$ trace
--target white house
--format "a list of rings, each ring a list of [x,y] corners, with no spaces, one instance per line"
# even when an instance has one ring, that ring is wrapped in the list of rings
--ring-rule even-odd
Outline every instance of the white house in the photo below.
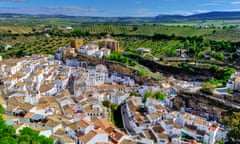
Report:
[[[52,134],[53,134],[58,130],[62,128],[62,123],[57,121],[52,120],[48,120],[46,124],[43,126],[49,129],[51,129]]]
[[[66,64],[67,66],[71,66],[76,67],[81,66],[81,62],[79,60],[75,59],[71,59],[67,58],[66,60]]]
[[[98,45],[96,44],[87,44],[89,45],[84,45],[80,47],[78,51],[80,53],[78,54],[91,55],[95,55],[96,53],[99,49]]]
[[[93,130],[91,131],[87,134],[80,137],[79,138],[79,143],[82,144],[88,144],[103,143],[109,143],[109,138],[108,140],[109,134],[104,131],[100,129],[96,129],[98,130]]]
[[[112,93],[110,97],[111,97],[110,101],[115,104],[119,104],[118,105],[124,102],[130,94],[129,93],[119,92],[115,92],[117,93]]]
[[[57,89],[56,85],[50,82],[47,82],[47,81],[43,83],[40,87],[39,92],[41,96],[51,96],[57,93]]]
[[[163,114],[164,113],[151,113],[153,114],[148,114],[147,117],[150,122],[150,123],[155,124],[161,120],[162,120]]]
[[[199,140],[204,141],[204,142],[209,144],[213,144],[216,142],[216,138],[219,128],[220,127],[216,126],[209,122],[205,120],[200,118],[193,115],[181,113],[176,117],[176,120],[174,121],[182,126],[184,126],[182,130],[182,132],[183,132],[197,140]]]
[[[161,133],[157,135],[157,144],[168,144],[168,140],[169,142],[168,137],[166,134],[162,133]]]
[[[52,135],[51,138],[53,138],[55,140],[54,143],[55,144],[76,144],[75,140],[74,140],[71,138],[64,135]]]
[[[229,81],[227,82],[226,87],[229,88],[230,88],[236,91],[240,91],[240,72],[235,72],[231,77]]]
[[[29,127],[36,131],[40,133],[38,134],[46,137],[50,137],[52,134],[52,133],[51,129],[44,128],[38,127],[31,127],[33,126]]]
[[[85,135],[90,132],[90,131],[94,129],[94,125],[89,122],[85,120],[80,120],[79,122],[78,120],[77,127],[77,131],[80,132]]]
[[[136,52],[143,53],[150,53],[152,51],[148,48],[138,48],[137,47]]]
[[[19,135],[20,134],[20,130],[24,129],[25,127],[29,127],[29,125],[25,123],[17,123],[12,126],[16,129],[16,134]]]

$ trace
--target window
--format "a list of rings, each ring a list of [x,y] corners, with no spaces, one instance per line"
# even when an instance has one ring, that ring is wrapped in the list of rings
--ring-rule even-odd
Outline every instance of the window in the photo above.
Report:
[[[165,143],[165,140],[160,140],[160,143]]]

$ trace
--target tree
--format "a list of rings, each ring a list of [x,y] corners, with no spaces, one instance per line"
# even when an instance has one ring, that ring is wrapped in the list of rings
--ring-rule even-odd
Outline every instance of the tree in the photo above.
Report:
[[[34,137],[38,137],[39,133],[28,127],[23,128],[25,129],[20,130],[20,134],[23,135],[28,135],[32,137],[33,138]]]
[[[53,144],[53,140],[49,138],[43,137],[45,136],[40,136],[38,132],[35,131],[30,128],[27,127],[21,130],[20,131],[20,136],[25,136],[23,135],[27,136],[30,136],[31,140],[30,138],[31,143],[47,144]],[[22,138],[19,139],[22,140]],[[30,137],[26,137],[28,138]]]
[[[239,144],[240,142],[240,112],[233,112],[232,118],[228,121],[230,122],[228,123],[231,128],[232,129],[228,132],[227,137],[227,144],[234,144],[232,143]]]
[[[133,31],[137,31],[138,29],[137,25],[136,27],[135,25],[132,30]]]
[[[219,53],[215,53],[217,54],[214,54],[214,58],[220,61],[223,61],[224,59],[224,55]]]
[[[235,91],[231,88],[229,88],[227,89],[228,93],[233,94],[234,92]]]
[[[27,135],[21,135],[17,137],[17,143],[31,143],[31,136]]]
[[[11,126],[6,125],[4,119],[3,121],[2,117],[0,117],[0,138],[3,138],[8,136],[12,137],[10,136],[15,136],[15,129]]]
[[[38,136],[37,139],[41,144],[53,144],[54,141],[51,139],[44,136]]]
[[[108,100],[106,100],[102,102],[103,106],[104,106],[108,108],[111,106],[111,102]]]
[[[216,30],[214,30],[213,29],[212,34],[216,33]]]
[[[210,70],[213,72],[215,72],[220,68],[216,65],[211,65]]]
[[[139,94],[137,92],[133,91],[131,91],[130,94],[130,96],[139,96]]]
[[[16,140],[13,138],[9,136],[8,137],[4,137],[0,139],[0,144],[17,144]]]
[[[209,94],[213,94],[214,91],[216,87],[215,85],[210,83],[211,82],[204,82],[202,85],[201,89],[200,90],[205,93]]]
[[[5,49],[4,46],[3,47],[0,43],[0,52],[4,52]]]
[[[218,139],[217,144],[223,144],[225,143],[221,140],[219,140]]]
[[[5,126],[7,127],[3,128],[3,134],[2,132],[1,137],[11,136],[15,136],[16,132],[17,131],[13,128],[15,127],[9,126]]]
[[[2,114],[6,111],[5,110],[0,103],[0,114]],[[1,93],[1,92],[0,91],[0,93]]]
[[[154,96],[157,100],[161,100],[162,101],[166,98],[166,94],[164,94],[160,92],[156,92],[154,95]]]
[[[148,92],[146,92],[143,97],[142,102],[142,103],[146,104],[148,98],[152,96],[152,92],[150,91]]]

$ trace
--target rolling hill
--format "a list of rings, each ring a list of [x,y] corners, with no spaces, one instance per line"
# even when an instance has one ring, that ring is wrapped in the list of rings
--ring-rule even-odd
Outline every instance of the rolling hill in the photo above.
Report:
[[[0,18],[10,18],[8,19],[15,18],[29,18],[34,19],[49,18],[70,19],[74,21],[76,21],[76,20],[81,23],[87,22],[92,23],[96,22],[109,23],[145,23],[166,22],[180,22],[185,21],[206,20],[239,20],[240,18],[240,11],[218,11],[216,12],[211,12],[195,14],[186,16],[182,15],[167,15],[161,14],[155,17],[98,17],[76,16],[56,15],[40,15],[42,14],[36,15],[23,14],[5,13],[0,13]]]

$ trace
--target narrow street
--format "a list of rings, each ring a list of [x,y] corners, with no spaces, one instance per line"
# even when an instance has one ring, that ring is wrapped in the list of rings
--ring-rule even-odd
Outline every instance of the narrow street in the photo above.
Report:
[[[136,135],[136,134],[133,128],[131,127],[129,118],[128,117],[126,109],[126,104],[123,104],[121,107],[121,113],[124,127],[126,131],[129,135]]]

